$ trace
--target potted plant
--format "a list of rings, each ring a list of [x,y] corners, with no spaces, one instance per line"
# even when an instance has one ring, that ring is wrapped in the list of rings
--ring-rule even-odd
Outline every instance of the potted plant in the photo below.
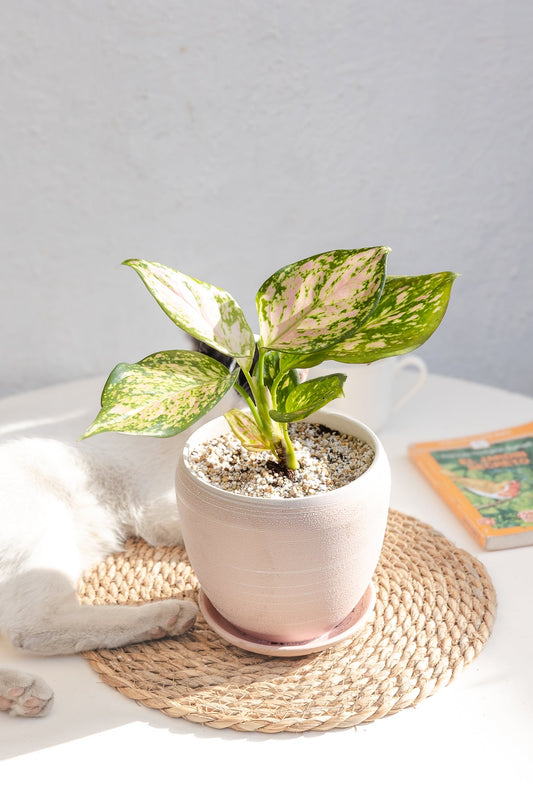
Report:
[[[235,300],[227,292],[159,264],[140,260],[127,260],[167,315],[184,331],[231,361],[230,367],[202,352],[170,351],[155,353],[137,363],[116,365],[104,387],[100,412],[84,436],[110,431],[169,437],[188,428],[213,408],[233,386],[243,397],[243,408],[236,408],[196,429],[177,458],[176,487],[185,546],[201,585],[200,606],[209,623],[227,639],[251,650],[284,655],[319,649],[351,633],[373,605],[371,578],[380,554],[386,524],[390,490],[390,473],[383,447],[373,432],[357,421],[321,410],[343,392],[344,374],[338,373],[302,381],[300,372],[326,361],[365,363],[411,351],[421,345],[437,328],[446,310],[455,274],[450,272],[404,277],[386,275],[387,247],[325,252],[282,268],[265,281],[257,293],[258,341]],[[334,458],[337,448],[336,479],[325,486],[305,477],[310,449],[321,470],[324,458]],[[231,483],[240,467],[256,481],[252,490]]]

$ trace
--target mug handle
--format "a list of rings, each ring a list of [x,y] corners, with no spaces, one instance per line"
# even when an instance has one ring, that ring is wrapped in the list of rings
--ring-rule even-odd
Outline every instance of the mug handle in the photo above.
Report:
[[[427,377],[427,367],[423,359],[417,356],[406,356],[397,362],[395,370],[395,374],[404,369],[411,367],[415,367],[419,374],[415,384],[412,386],[393,404],[392,410],[393,414],[418,392],[424,383]]]

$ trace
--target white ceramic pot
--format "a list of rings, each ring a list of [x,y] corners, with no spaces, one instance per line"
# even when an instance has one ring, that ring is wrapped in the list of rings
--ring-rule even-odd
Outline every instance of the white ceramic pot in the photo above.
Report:
[[[247,636],[273,643],[307,642],[325,634],[347,618],[368,590],[382,547],[390,499],[390,468],[384,449],[375,434],[363,424],[337,414],[319,412],[310,419],[362,439],[373,446],[376,456],[367,471],[353,482],[339,489],[304,498],[258,498],[236,495],[209,484],[192,473],[187,465],[188,452],[197,444],[230,430],[223,416],[208,422],[191,435],[180,455],[176,475],[176,491],[185,544],[191,564],[210,603],[223,618]]]

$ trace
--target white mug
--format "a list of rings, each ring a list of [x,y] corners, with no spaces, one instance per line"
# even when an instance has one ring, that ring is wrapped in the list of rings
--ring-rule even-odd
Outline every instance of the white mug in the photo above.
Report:
[[[361,421],[376,432],[384,427],[392,414],[407,402],[423,385],[427,376],[427,368],[425,362],[419,357],[410,355],[403,357],[391,357],[368,364],[347,364],[329,361],[325,362],[309,371],[308,378],[340,372],[348,375],[344,387],[344,397],[340,397],[328,404],[327,409],[338,412]],[[415,382],[399,398],[395,398],[394,386],[396,378],[401,371],[413,367],[418,373]]]

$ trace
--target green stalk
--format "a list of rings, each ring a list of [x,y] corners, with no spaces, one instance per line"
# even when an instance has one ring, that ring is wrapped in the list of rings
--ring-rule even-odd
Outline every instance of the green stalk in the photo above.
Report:
[[[247,392],[238,383],[234,383],[234,387],[238,392],[245,400],[248,405],[258,427],[264,432],[262,422],[257,411],[257,409],[254,403]]]
[[[258,382],[246,369],[241,367],[243,373],[251,390],[255,406],[254,416],[259,426],[267,436],[268,434],[268,428],[264,423],[263,415],[261,413],[262,398],[261,397],[261,387],[258,386]]]
[[[271,407],[272,407],[270,394],[264,383],[264,358],[267,351],[260,349],[255,373],[256,377],[257,395],[256,400],[258,412],[263,422],[263,427],[270,442],[274,445],[278,438],[275,436],[273,422],[269,413]]]
[[[288,469],[293,470],[299,469],[299,463],[295,453],[293,445],[288,432],[288,423],[281,423],[284,440],[284,448],[285,464]]]
[[[293,445],[289,435],[287,423],[280,425],[283,434],[284,444],[283,450],[284,454],[284,458],[286,465],[289,469],[299,469],[299,463],[296,457]],[[275,401],[277,390],[281,382],[290,370],[286,370],[278,373],[272,384],[271,391],[275,407],[277,408]]]
[[[245,377],[250,388],[252,392],[253,398],[257,404],[257,398],[255,388],[255,382],[249,371],[243,367],[240,368]]]
[[[257,425],[262,432],[269,443],[270,449],[279,462],[279,448],[275,444],[280,440],[274,434],[274,427],[273,422],[269,414],[269,404],[267,398],[267,390],[264,384],[264,374],[263,370],[264,362],[264,351],[260,351],[257,365],[258,377],[254,378],[246,369],[241,368],[250,387],[255,403],[251,400],[249,396],[241,387],[236,384],[236,387],[245,398],[251,410]]]

